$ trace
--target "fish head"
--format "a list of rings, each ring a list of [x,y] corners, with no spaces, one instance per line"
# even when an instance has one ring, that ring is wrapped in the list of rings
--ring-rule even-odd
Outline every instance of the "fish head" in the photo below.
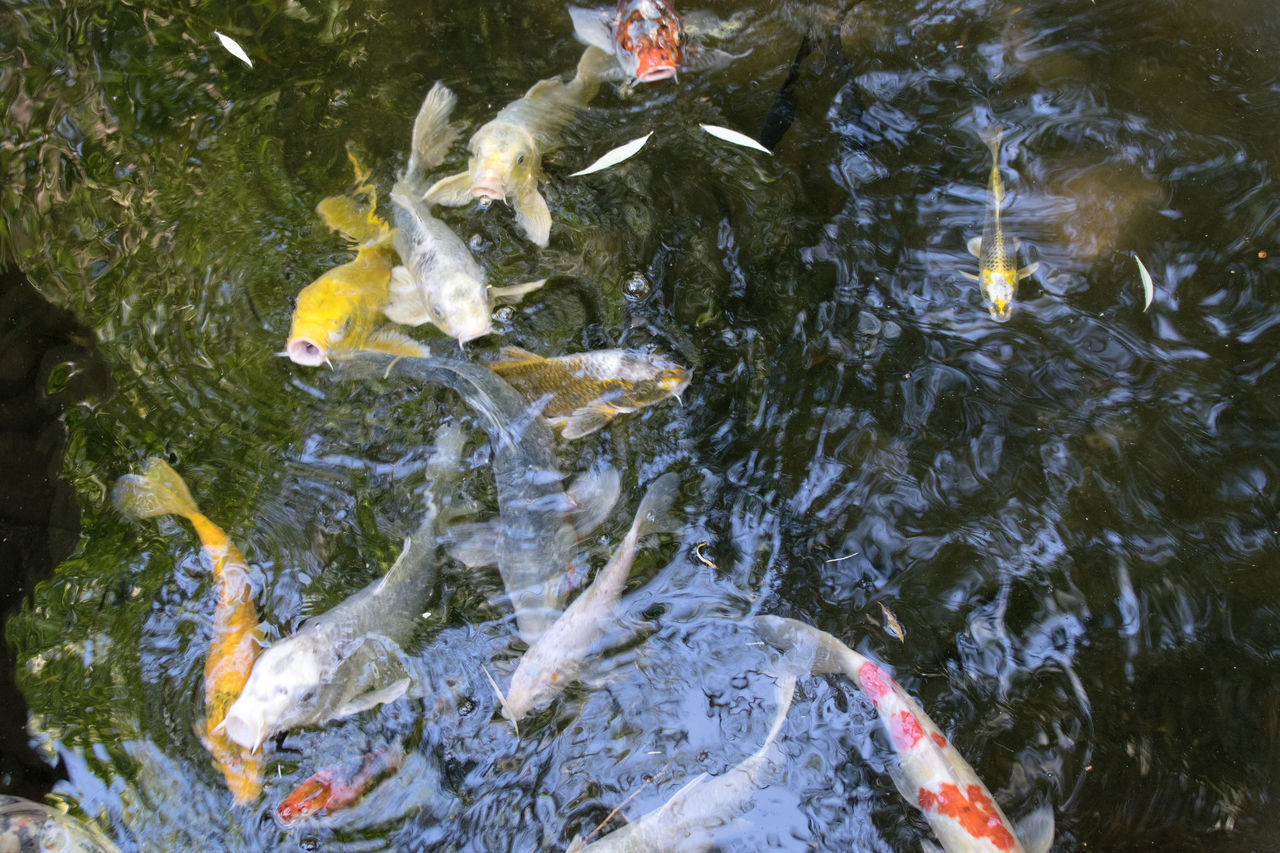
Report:
[[[324,363],[332,350],[337,348],[358,349],[376,317],[379,297],[385,300],[386,284],[376,272],[363,282],[351,280],[355,276],[369,272],[363,267],[357,272],[358,261],[331,270],[298,293],[285,352],[291,360],[300,365],[315,366]]]
[[[524,189],[535,185],[540,163],[540,156],[535,140],[529,132],[516,125],[508,123],[488,124],[475,133],[471,141],[470,173],[472,178],[471,195],[479,199],[504,201],[510,196],[518,196]]]
[[[989,309],[991,317],[998,322],[1005,322],[1010,318],[1017,285],[1017,275],[1014,270],[992,269],[983,269],[981,273],[981,279],[984,292],[990,304]]]
[[[518,723],[529,713],[544,706],[559,691],[562,675],[556,668],[542,665],[531,659],[522,662],[513,675],[501,711],[503,716],[514,723]]]
[[[426,301],[429,315],[433,323],[446,334],[464,343],[492,332],[491,308],[487,284],[461,271],[451,271],[445,273],[432,282],[429,288]]]
[[[223,728],[230,739],[241,746],[256,751],[269,736],[308,719],[318,704],[320,688],[333,666],[326,664],[326,659],[335,655],[331,651],[328,655],[313,637],[296,634],[294,638],[270,646],[259,655],[241,694],[231,706],[223,722]]]
[[[279,804],[276,815],[284,825],[288,826],[314,814],[327,807],[331,794],[331,785],[327,774],[321,772],[306,780]]]
[[[638,82],[654,82],[674,77],[684,59],[686,36],[681,20],[669,4],[657,3],[638,3],[620,11],[619,19],[615,34],[617,54],[624,69]]]

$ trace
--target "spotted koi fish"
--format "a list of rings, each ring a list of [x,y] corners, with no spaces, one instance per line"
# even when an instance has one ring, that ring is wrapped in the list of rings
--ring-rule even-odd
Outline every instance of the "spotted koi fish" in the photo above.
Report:
[[[223,531],[200,512],[182,478],[161,458],[148,458],[139,473],[121,476],[113,489],[113,503],[123,514],[138,519],[173,514],[186,518],[194,527],[212,567],[212,573],[218,587],[218,598],[214,609],[212,638],[204,672],[205,717],[196,730],[239,805],[254,800],[262,789],[262,759],[230,740],[221,728],[228,710],[242,691],[263,642],[244,557]]]
[[[895,781],[904,797],[920,809],[947,853],[1046,853],[1053,840],[1053,813],[1050,805],[1044,805],[1015,828],[974,771],[918,704],[884,670],[831,635],[797,620],[765,615],[757,618],[757,626],[765,640],[785,651],[802,644],[816,642],[817,649],[812,667],[813,673],[843,673],[857,684],[874,706],[898,759]]]
[[[302,783],[279,804],[276,814],[284,826],[291,826],[307,818],[330,814],[353,806],[372,788],[399,769],[404,759],[404,751],[398,747],[394,746],[364,754],[354,761],[321,769]]]
[[[1019,280],[1035,274],[1039,264],[1034,263],[1022,268],[1017,267],[1016,244],[1006,240],[1002,226],[1001,213],[1005,195],[999,167],[1002,131],[998,130],[984,138],[992,156],[992,166],[989,182],[991,200],[988,207],[982,235],[969,241],[967,248],[979,261],[979,275],[975,276],[966,272],[961,274],[978,282],[988,303],[991,317],[998,322],[1005,322],[1010,318]]]

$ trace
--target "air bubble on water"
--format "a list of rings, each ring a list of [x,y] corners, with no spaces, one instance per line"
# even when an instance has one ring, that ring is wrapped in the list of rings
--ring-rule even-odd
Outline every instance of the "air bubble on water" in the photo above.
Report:
[[[498,322],[505,323],[509,323],[513,320],[515,312],[511,306],[503,306],[495,311],[494,317]]]
[[[478,202],[478,206],[480,210],[487,210],[493,204],[493,199],[486,197],[482,197]]]
[[[649,296],[652,291],[652,285],[644,274],[635,271],[623,284],[623,291],[627,298],[634,300],[641,300]]]
[[[481,252],[484,248],[484,241],[480,234],[476,233],[471,236],[468,241],[468,247],[471,251],[476,253]]]
[[[874,335],[880,332],[883,326],[882,322],[872,313],[865,311],[860,311],[858,318],[858,332],[863,334]]]

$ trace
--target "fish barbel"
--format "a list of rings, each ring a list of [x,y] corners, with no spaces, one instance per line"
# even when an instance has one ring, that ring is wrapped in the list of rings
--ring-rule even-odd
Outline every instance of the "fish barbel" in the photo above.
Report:
[[[1034,812],[1015,829],[978,776],[918,704],[881,668],[828,633],[796,620],[773,616],[758,616],[755,623],[763,638],[776,647],[785,650],[800,644],[817,644],[812,670],[816,673],[842,673],[852,680],[872,702],[898,759],[895,782],[903,796],[920,809],[947,853],[1045,853],[1053,841],[1053,811],[1047,804]]]
[[[241,694],[262,644],[262,635],[248,578],[247,562],[221,529],[200,513],[184,481],[163,459],[151,457],[143,465],[139,473],[120,476],[113,490],[113,504],[125,515],[139,519],[171,514],[183,516],[192,524],[210,562],[219,593],[213,616],[212,638],[204,670],[205,714],[198,733],[222,774],[237,803],[244,804],[255,798],[262,789],[262,766],[259,758],[229,739],[221,727],[231,706]]]
[[[585,108],[598,91],[603,73],[614,64],[609,52],[589,46],[580,59],[574,77],[567,82],[558,77],[540,80],[520,98],[504,107],[493,119],[473,133],[469,145],[471,154],[467,171],[437,181],[425,194],[429,202],[453,206],[465,204],[475,198],[509,202],[513,206],[517,222],[528,238],[542,248],[548,244],[551,225],[551,213],[537,186],[542,176],[542,156],[560,145],[560,133],[579,109]]]
[[[989,180],[991,201],[988,206],[982,236],[969,240],[968,249],[979,261],[979,276],[963,273],[967,277],[978,282],[984,296],[988,300],[991,317],[1001,323],[1010,318],[1019,280],[1033,274],[1039,268],[1037,263],[1018,269],[1014,244],[1006,242],[1001,220],[1001,211],[1005,195],[999,169],[1002,129],[983,136],[992,156],[992,167]]]
[[[609,619],[613,616],[624,584],[629,574],[640,540],[649,535],[678,529],[667,514],[677,494],[679,482],[675,474],[667,473],[655,480],[646,491],[629,530],[615,553],[593,581],[523,655],[512,677],[506,697],[501,703],[504,716],[516,724],[527,714],[546,706],[569,684],[575,680],[592,648],[604,634]]]
[[[598,430],[619,413],[632,412],[670,397],[679,397],[692,379],[689,370],[666,360],[637,350],[609,349],[551,358],[544,358],[517,347],[503,347],[495,359],[484,362],[485,366],[497,373],[530,400],[551,394],[542,411],[542,416],[567,439],[574,439]]]
[[[489,333],[492,328],[491,314],[494,303],[519,301],[524,295],[543,285],[543,280],[502,288],[486,285],[484,272],[464,243],[447,225],[431,215],[430,204],[423,199],[422,170],[433,168],[440,163],[459,131],[447,121],[457,100],[449,89],[437,81],[426,96],[414,124],[412,150],[406,171],[391,192],[396,226],[394,244],[403,264],[389,271],[390,286],[383,313],[392,321],[415,326],[429,321],[447,335],[463,343]],[[419,352],[394,354],[423,355]]]
[[[55,853],[119,853],[118,848],[93,827],[49,806],[14,796],[0,795],[0,851]]]

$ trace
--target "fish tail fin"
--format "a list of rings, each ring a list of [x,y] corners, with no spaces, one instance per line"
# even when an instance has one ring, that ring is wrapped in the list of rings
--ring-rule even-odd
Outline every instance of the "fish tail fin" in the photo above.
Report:
[[[669,514],[679,491],[679,478],[675,473],[670,472],[661,476],[650,485],[637,511],[634,524],[638,539],[651,534],[676,532],[680,527],[679,522]]]
[[[577,99],[583,106],[595,97],[607,72],[616,62],[613,55],[592,44],[586,48],[577,66],[575,76],[569,85],[577,91]]]
[[[174,513],[189,518],[200,513],[184,481],[168,463],[157,457],[151,457],[144,462],[138,473],[124,475],[117,480],[113,490],[112,501],[119,511],[132,518],[139,519]]]
[[[503,716],[511,722],[517,738],[519,737],[518,721],[518,717],[508,703],[506,698],[491,675],[486,667],[482,665],[482,669],[499,702]]]
[[[456,103],[456,97],[448,87],[437,80],[425,97],[413,125],[412,144],[406,175],[410,181],[417,180],[421,172],[439,165],[458,136],[459,129],[447,121]]]
[[[996,125],[985,127],[981,134],[982,139],[990,151],[992,155],[994,163],[998,165],[1004,128]]]

